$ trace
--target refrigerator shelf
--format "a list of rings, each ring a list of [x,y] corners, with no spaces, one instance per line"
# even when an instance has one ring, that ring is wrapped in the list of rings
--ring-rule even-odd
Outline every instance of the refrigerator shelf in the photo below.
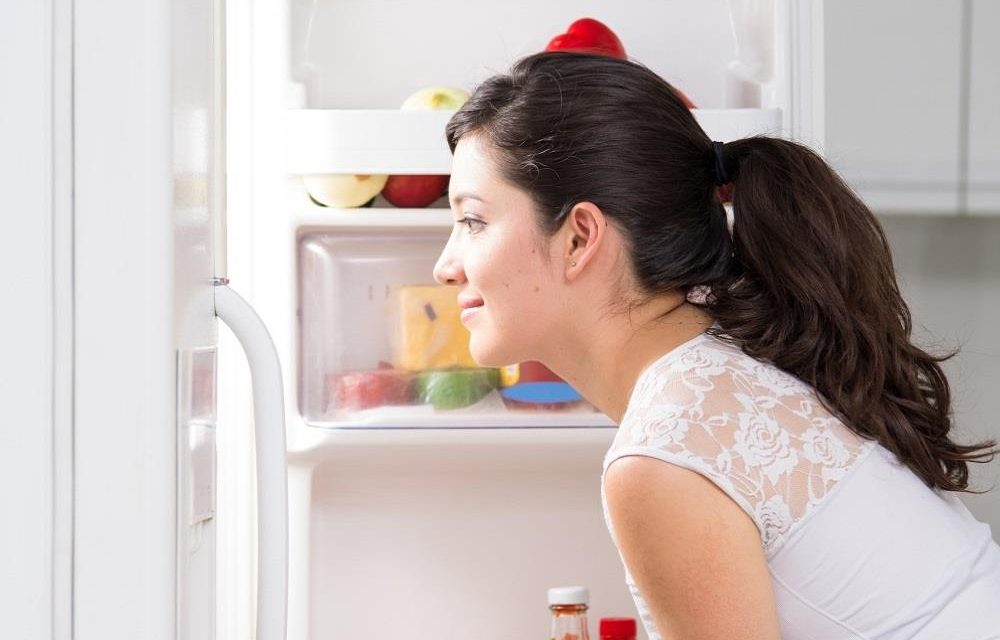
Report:
[[[451,155],[446,143],[445,126],[455,110],[347,109],[297,109],[288,111],[287,130],[287,171],[291,174],[450,174]]]
[[[451,156],[444,134],[447,122],[455,112],[450,110],[428,111],[380,109],[297,109],[288,111],[286,171],[290,174],[451,174]],[[757,134],[782,135],[782,110],[778,108],[743,108],[739,109],[694,109],[693,114],[711,139],[725,142]]]
[[[446,195],[424,208],[402,208],[394,206],[379,194],[370,207],[340,208],[318,204],[310,198],[301,179],[297,176],[289,176],[286,183],[284,203],[289,214],[288,219],[290,224],[300,235],[308,232],[331,228],[340,228],[382,230],[426,228],[449,229],[454,222]]]
[[[606,418],[607,426],[568,427],[544,426],[525,428],[506,426],[501,428],[323,428],[309,425],[298,418],[289,422],[288,451],[290,462],[306,462],[327,463],[340,452],[350,449],[361,455],[365,455],[364,450],[371,447],[376,453],[386,453],[388,448],[393,447],[393,459],[407,455],[404,451],[414,449],[414,455],[438,455],[446,459],[453,458],[457,449],[479,452],[478,456],[499,461],[508,457],[524,461],[533,454],[545,458],[551,458],[552,449],[558,449],[563,459],[599,459],[611,444],[618,429]]]
[[[406,430],[437,429],[478,429],[601,428],[615,428],[614,424],[605,414],[591,410],[569,411],[542,411],[518,410],[483,412],[476,412],[464,410],[436,411],[429,404],[416,406],[380,407],[353,413],[345,421],[326,421],[315,419],[307,421],[308,426],[317,428],[367,430],[401,429]]]
[[[405,229],[420,228],[449,229],[454,222],[450,209],[336,209],[313,206],[296,209],[293,214],[295,228],[302,233],[321,229],[334,228],[369,229]]]
[[[444,208],[405,209],[401,208],[376,208],[344,209],[322,207],[317,205],[308,204],[294,209],[292,222],[299,233],[333,227],[384,229],[436,228],[443,229],[449,228],[455,223],[450,209]]]

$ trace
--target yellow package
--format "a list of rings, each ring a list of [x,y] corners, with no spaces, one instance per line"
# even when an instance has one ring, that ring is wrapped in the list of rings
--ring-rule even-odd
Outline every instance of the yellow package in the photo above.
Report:
[[[469,351],[469,332],[461,323],[457,299],[458,291],[455,287],[435,285],[401,287],[393,291],[387,301],[387,315],[393,364],[396,368],[413,371],[454,367],[478,367]]]

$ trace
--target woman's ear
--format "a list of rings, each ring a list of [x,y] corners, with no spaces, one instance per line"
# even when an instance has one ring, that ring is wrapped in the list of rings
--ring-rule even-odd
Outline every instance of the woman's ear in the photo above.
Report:
[[[581,202],[574,205],[563,226],[562,237],[562,258],[565,262],[567,278],[572,279],[578,276],[583,270],[598,254],[600,247],[604,243],[607,232],[607,219],[598,206],[590,202]]]

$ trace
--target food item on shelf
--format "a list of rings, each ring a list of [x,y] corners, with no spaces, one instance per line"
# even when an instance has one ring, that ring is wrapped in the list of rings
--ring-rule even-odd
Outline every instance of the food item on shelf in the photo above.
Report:
[[[534,382],[562,382],[562,379],[543,364],[536,361],[528,361],[520,363],[506,366],[500,369],[501,382],[500,387],[508,387],[519,383]]]
[[[453,367],[472,368],[479,367],[469,352],[469,331],[461,324],[457,288],[438,285],[401,286],[391,292],[386,302],[387,320],[393,367],[410,371],[420,371]]]
[[[572,587],[556,587],[548,590],[548,600],[549,608],[552,614],[550,636],[551,640],[589,640],[589,628],[587,618],[587,612],[589,608],[589,589],[581,586]]]
[[[365,203],[358,208],[371,208],[377,198],[373,197]],[[318,206],[327,206],[322,203],[314,198],[307,192],[308,197],[312,203]]]
[[[599,619],[599,640],[636,640],[637,634],[637,628],[636,619],[629,617],[607,617]]]
[[[553,37],[546,47],[544,51],[575,51],[596,54],[600,54],[621,59],[628,59],[623,45],[618,37],[607,25],[593,18],[585,17],[572,22],[566,32]],[[695,104],[679,89],[671,84],[675,92],[688,109],[696,108]]]
[[[676,85],[671,84],[671,86],[683,103],[688,109],[692,109],[697,108],[695,104],[685,93],[675,86]]]
[[[449,181],[449,175],[408,175],[401,174],[390,176],[382,192],[385,199],[395,207],[419,208],[428,206],[446,193]],[[468,99],[471,94],[460,88],[436,85],[423,88],[408,96],[401,106],[401,110],[458,110]]]
[[[413,402],[412,374],[394,369],[379,369],[367,371],[341,372],[327,375],[327,384],[329,395],[329,410],[339,410],[356,411],[380,406],[409,404]]]
[[[443,410],[464,408],[476,403],[497,387],[499,376],[497,369],[489,368],[477,368],[475,369],[461,369],[426,371],[415,375],[415,396],[418,401],[433,405],[436,409]]]
[[[323,205],[330,207],[345,208],[355,208],[363,206],[379,194],[388,180],[388,175],[316,174],[307,174],[302,176],[303,183],[311,198]]]
[[[560,411],[579,408],[587,405],[579,392],[566,382],[522,382],[500,390],[505,406],[510,409]]]
[[[588,405],[580,394],[560,377],[539,361],[528,361],[500,368],[500,394],[506,407],[510,409],[519,409],[557,411],[580,408]]]
[[[553,37],[544,50],[548,51],[563,50],[602,54],[622,59],[627,59],[624,47],[618,37],[607,25],[593,18],[585,17],[572,22],[566,32]]]
[[[446,193],[449,182],[449,175],[390,175],[382,191],[383,197],[391,204],[397,207],[415,208],[426,207]]]
[[[436,85],[423,88],[408,96],[400,108],[405,110],[416,109],[458,110],[469,98],[470,94],[461,88]]]

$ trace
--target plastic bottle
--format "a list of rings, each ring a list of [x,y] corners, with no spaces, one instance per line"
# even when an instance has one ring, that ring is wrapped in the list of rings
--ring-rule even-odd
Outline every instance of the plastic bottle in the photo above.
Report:
[[[637,627],[635,618],[601,618],[599,622],[599,636],[600,640],[636,640],[637,634]]]
[[[585,587],[576,586],[552,588],[548,590],[548,599],[549,607],[552,612],[551,640],[589,640],[589,634],[586,614],[589,602],[589,590]]]

